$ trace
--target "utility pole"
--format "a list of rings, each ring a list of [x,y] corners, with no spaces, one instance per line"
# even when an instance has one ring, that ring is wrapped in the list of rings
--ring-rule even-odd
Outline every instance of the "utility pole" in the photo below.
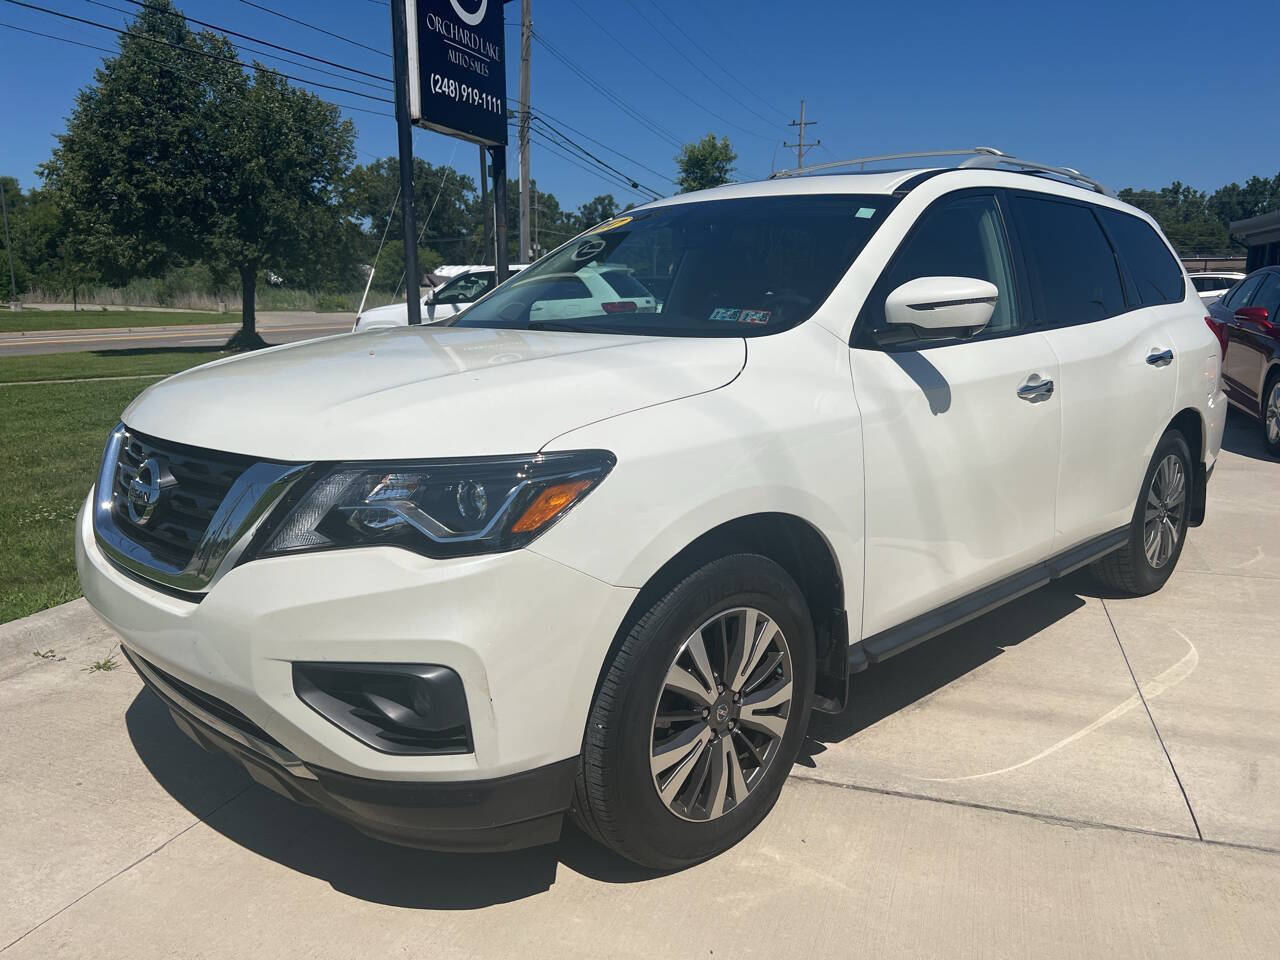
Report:
[[[531,0],[521,0],[521,46],[518,136],[520,197],[519,254],[521,263],[530,263],[530,238],[531,224],[530,201],[530,117],[531,101],[530,78],[530,53],[532,28],[531,17]]]
[[[414,206],[413,175],[413,151],[409,105],[409,92],[406,3],[392,0],[390,7],[392,25],[395,103],[398,138],[400,189],[402,205],[402,228],[404,237],[406,289],[409,325],[421,325],[420,276],[417,254],[417,235]]]
[[[14,310],[18,310],[18,294],[16,288],[16,282],[13,263],[13,255],[7,220],[7,202],[2,181],[0,184],[0,215],[3,219],[4,238],[8,259],[10,278],[10,292]]]
[[[797,167],[802,169],[806,152],[821,144],[820,139],[809,144],[805,144],[805,128],[810,125],[816,125],[817,121],[805,121],[805,99],[801,100],[800,120],[790,122],[789,126],[798,128],[798,142],[794,144],[788,144],[784,142],[784,147],[790,149],[794,147],[797,151]]]
[[[495,249],[495,281],[500,284],[508,278],[508,247],[509,243],[507,219],[507,167],[506,146],[499,145],[490,148],[493,182]]]
[[[482,144],[479,148],[480,166],[481,205],[483,228],[483,242],[481,254],[481,264],[485,263],[493,254],[491,220],[492,215],[490,211],[488,180],[489,173],[487,151]]]

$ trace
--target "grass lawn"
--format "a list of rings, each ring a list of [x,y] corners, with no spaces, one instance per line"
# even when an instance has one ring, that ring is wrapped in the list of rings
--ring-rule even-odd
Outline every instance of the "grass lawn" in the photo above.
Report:
[[[127,404],[154,380],[125,380],[51,384],[23,384],[23,380],[58,379],[69,376],[122,376],[171,373],[219,357],[217,349],[197,350],[159,350],[93,354],[60,354],[0,359],[0,384],[0,398],[6,413],[0,420],[0,474],[6,481],[0,488],[0,622],[6,622],[72,599],[80,595],[75,569],[73,541],[75,516],[96,475],[107,434]]]
[[[122,310],[41,310],[29,309],[16,312],[0,310],[0,333],[12,332],[76,329],[143,327],[219,323],[240,323],[240,313],[171,312]]]

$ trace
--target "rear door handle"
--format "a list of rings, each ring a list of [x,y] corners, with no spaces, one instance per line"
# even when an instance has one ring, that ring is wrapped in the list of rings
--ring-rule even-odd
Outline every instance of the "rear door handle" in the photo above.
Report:
[[[1025,383],[1017,388],[1017,397],[1030,402],[1037,402],[1048,399],[1052,394],[1055,386],[1051,379],[1044,379],[1034,383]]]
[[[1166,350],[1156,352],[1154,351],[1147,356],[1146,362],[1153,366],[1166,366],[1172,363],[1174,356],[1172,349],[1164,349]]]

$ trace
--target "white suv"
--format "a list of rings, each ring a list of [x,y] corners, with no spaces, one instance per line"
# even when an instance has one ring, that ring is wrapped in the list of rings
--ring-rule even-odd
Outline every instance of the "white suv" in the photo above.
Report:
[[[1061,175],[975,167],[795,177],[723,187],[648,204],[572,240],[442,328],[404,328],[340,336],[213,362],[150,387],[124,413],[78,522],[78,563],[85,596],[121,636],[129,659],[194,740],[237,756],[258,780],[382,838],[437,849],[502,850],[555,840],[566,812],[599,841],[637,862],[671,868],[722,852],[757,825],[774,803],[803,739],[810,710],[840,711],[851,671],[858,671],[1087,563],[1113,589],[1138,594],[1160,589],[1176,565],[1189,528],[1200,523],[1225,420],[1218,345],[1196,292],[1150,217]],[[606,312],[587,299],[581,315],[531,320],[541,277],[560,277],[620,265],[656,296],[655,311]]]

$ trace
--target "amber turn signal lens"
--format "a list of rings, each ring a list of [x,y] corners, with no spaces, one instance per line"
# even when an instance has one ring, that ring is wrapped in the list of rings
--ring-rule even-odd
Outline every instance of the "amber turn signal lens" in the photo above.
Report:
[[[529,506],[511,529],[511,533],[530,533],[539,530],[571,505],[584,492],[595,482],[591,478],[555,484],[542,491]]]

